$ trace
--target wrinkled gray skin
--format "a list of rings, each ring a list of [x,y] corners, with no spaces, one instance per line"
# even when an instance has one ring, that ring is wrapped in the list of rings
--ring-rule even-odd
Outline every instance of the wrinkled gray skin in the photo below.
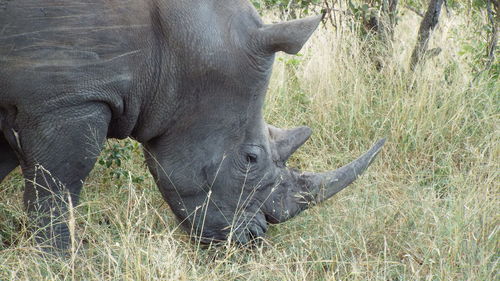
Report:
[[[230,240],[245,243],[265,234],[268,223],[279,223],[296,215],[313,203],[318,203],[338,192],[357,178],[373,160],[383,144],[382,140],[363,156],[339,170],[319,174],[298,172],[287,168],[285,163],[292,153],[307,140],[312,132],[306,126],[286,131],[269,125],[263,120],[262,108],[276,51],[296,54],[319,24],[321,16],[265,26],[253,7],[245,0],[164,0],[122,1],[86,0],[72,1],[0,0],[0,181],[17,166],[21,166],[26,182],[24,202],[37,228],[37,239],[40,244],[65,249],[70,245],[69,231],[64,219],[70,199],[73,206],[77,204],[82,183],[92,168],[106,138],[133,138],[143,144],[148,166],[163,196],[187,230],[204,241]]]

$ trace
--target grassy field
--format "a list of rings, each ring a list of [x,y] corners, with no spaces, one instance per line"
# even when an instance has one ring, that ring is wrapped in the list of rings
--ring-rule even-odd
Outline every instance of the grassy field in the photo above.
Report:
[[[74,246],[78,252],[69,259],[42,259],[26,230],[26,218],[22,205],[22,178],[18,170],[10,175],[0,190],[0,280],[50,280],[54,279],[99,280],[492,280],[498,280],[500,267],[499,136],[500,83],[484,74],[474,81],[474,55],[463,51],[465,44],[478,37],[476,25],[462,14],[443,15],[430,45],[442,47],[443,52],[412,73],[407,70],[420,19],[409,12],[402,16],[396,32],[394,46],[381,71],[376,69],[369,51],[373,42],[361,39],[348,29],[341,31],[321,28],[297,57],[280,55],[276,63],[265,109],[267,122],[282,127],[308,125],[314,130],[313,136],[292,158],[288,165],[311,171],[334,169],[350,161],[366,150],[377,138],[387,137],[388,141],[375,163],[355,184],[328,201],[283,224],[272,226],[263,245],[251,250],[226,245],[204,248],[193,242],[179,229],[173,216],[157,189],[143,162],[140,147],[130,141],[110,141],[102,159],[109,162],[118,157],[122,160],[120,168],[115,163],[108,168],[98,163],[86,183],[81,203],[75,211],[72,223],[80,239]],[[118,156],[116,151],[131,157]]]

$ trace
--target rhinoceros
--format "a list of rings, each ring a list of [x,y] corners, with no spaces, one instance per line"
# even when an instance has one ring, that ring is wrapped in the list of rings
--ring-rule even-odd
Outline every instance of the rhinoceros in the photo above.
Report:
[[[264,24],[255,8],[246,0],[20,0],[0,2],[0,181],[20,164],[25,181],[24,203],[36,232],[36,243],[63,251],[71,244],[66,214],[70,207],[77,205],[83,182],[95,164],[106,138],[133,138],[142,144],[147,165],[162,195],[181,224],[205,243],[230,240],[245,244],[264,235],[269,225],[286,221],[307,208],[332,196],[353,182],[372,162],[384,143],[383,138],[362,156],[338,170],[320,173],[302,172],[286,167],[287,159],[311,136],[311,129],[305,126],[292,129],[281,129],[266,123],[263,117],[263,105],[276,53],[281,51],[290,54],[298,53],[322,20],[322,15],[273,24]]]

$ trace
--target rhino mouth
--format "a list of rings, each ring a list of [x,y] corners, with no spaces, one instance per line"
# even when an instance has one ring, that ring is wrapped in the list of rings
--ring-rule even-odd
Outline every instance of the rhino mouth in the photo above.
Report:
[[[191,238],[195,241],[206,245],[210,244],[233,243],[242,246],[250,246],[255,245],[261,241],[268,229],[268,224],[263,213],[259,211],[259,212],[253,215],[249,214],[237,220],[232,224],[220,227],[216,227],[212,229],[204,229],[201,235],[191,235]]]

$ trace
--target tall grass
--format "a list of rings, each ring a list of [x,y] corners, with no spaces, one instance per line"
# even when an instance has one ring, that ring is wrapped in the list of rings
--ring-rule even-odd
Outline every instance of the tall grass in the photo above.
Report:
[[[251,250],[225,246],[202,249],[181,231],[150,177],[139,153],[122,165],[135,176],[145,176],[144,182],[136,183],[130,178],[113,179],[102,166],[97,165],[86,183],[81,203],[75,211],[74,228],[80,239],[74,247],[79,251],[69,259],[46,259],[39,255],[24,227],[26,220],[22,206],[22,179],[18,171],[2,183],[0,191],[0,280],[46,280],[59,279],[112,280],[459,280],[494,280],[499,278],[499,125],[499,83],[484,75],[474,82],[470,56],[458,56],[462,42],[458,39],[474,37],[465,15],[443,16],[430,45],[443,47],[443,52],[412,73],[407,70],[419,23],[417,18],[408,13],[399,21],[395,43],[381,70],[377,70],[369,53],[372,42],[361,39],[348,29],[336,33],[329,29],[319,29],[298,58],[280,55],[276,63],[268,95],[265,114],[267,122],[282,127],[308,125],[314,130],[313,136],[291,159],[289,165],[312,171],[324,171],[343,165],[363,152],[379,137],[388,137],[388,142],[372,167],[352,186],[326,202],[281,225],[272,226],[263,245]]]

